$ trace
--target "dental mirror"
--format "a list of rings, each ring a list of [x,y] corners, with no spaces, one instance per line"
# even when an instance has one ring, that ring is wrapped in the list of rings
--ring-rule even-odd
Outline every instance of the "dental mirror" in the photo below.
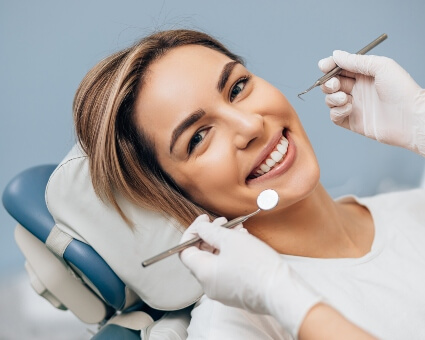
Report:
[[[257,198],[257,205],[259,209],[267,211],[272,209],[276,207],[279,201],[279,197],[276,191],[275,191],[271,189],[267,189],[267,190],[262,191]]]
[[[259,209],[252,213],[244,216],[238,217],[222,225],[222,227],[229,228],[233,227],[239,224],[244,222],[251,217],[263,210],[267,211],[272,209],[276,207],[278,203],[279,199],[277,192],[271,189],[268,189],[263,191],[258,195],[257,200],[257,205]],[[170,249],[142,262],[142,266],[146,267],[150,265],[168,257],[169,256],[179,252],[201,241],[201,237],[196,237]]]

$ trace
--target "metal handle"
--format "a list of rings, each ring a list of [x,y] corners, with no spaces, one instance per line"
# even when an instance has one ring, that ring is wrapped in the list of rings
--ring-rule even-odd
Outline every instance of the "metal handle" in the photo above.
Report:
[[[166,258],[187,248],[196,244],[202,240],[199,236],[195,238],[187,241],[165,251],[157,255],[142,262],[142,267],[146,267],[161,260]],[[262,209],[258,209],[258,210],[248,215],[242,216],[229,221],[222,225],[221,227],[230,228],[244,222],[249,218],[257,214]]]
[[[365,54],[383,41],[388,38],[387,34],[384,33],[373,41],[358,51],[356,54],[360,55],[364,55]],[[317,84],[320,85],[324,84],[326,81],[339,74],[342,70],[339,66],[337,66],[330,71],[320,78],[318,79]]]

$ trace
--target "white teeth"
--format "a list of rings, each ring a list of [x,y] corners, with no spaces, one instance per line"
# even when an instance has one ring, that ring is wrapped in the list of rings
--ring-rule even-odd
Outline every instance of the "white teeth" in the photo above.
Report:
[[[277,150],[274,150],[260,167],[255,171],[255,177],[258,177],[268,172],[278,163],[283,159],[286,154],[289,144],[288,140],[284,137],[282,137],[279,143],[276,147]]]
[[[282,138],[281,143],[277,145],[277,149],[280,153],[285,154],[287,150],[289,144],[287,140]]]
[[[276,163],[277,162],[272,159],[268,159],[267,158],[266,163],[270,168],[274,166]]]
[[[270,167],[268,165],[264,164],[263,163],[260,167],[261,170],[265,173],[269,171],[270,169]]]
[[[283,154],[277,151],[273,151],[271,154],[271,158],[276,162],[280,162],[282,160],[283,156]]]

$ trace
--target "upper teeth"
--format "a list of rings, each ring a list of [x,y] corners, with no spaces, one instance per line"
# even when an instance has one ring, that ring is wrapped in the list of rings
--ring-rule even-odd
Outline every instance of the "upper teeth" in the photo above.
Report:
[[[288,141],[283,135],[279,143],[276,147],[276,148],[257,169],[255,172],[255,176],[258,177],[268,172],[278,163],[283,159],[287,152],[288,146],[289,145]]]

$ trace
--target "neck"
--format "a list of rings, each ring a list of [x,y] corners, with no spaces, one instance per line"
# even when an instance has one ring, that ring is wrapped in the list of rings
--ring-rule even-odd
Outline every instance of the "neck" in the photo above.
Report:
[[[280,253],[300,256],[324,258],[361,257],[369,251],[373,240],[374,233],[373,222],[367,209],[357,204],[335,202],[329,195],[320,183],[312,194],[301,201],[275,213],[264,214],[245,222],[245,226],[251,233],[265,242]]]

